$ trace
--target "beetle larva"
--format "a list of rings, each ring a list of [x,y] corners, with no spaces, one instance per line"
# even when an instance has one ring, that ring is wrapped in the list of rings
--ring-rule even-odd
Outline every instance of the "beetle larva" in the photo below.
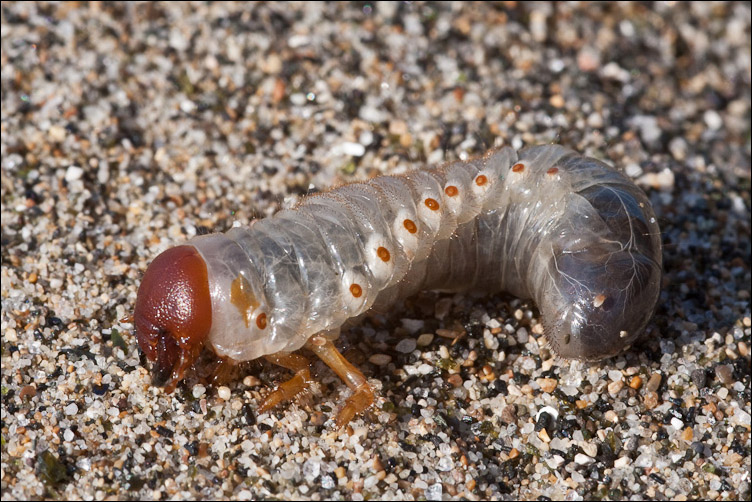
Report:
[[[661,243],[658,225],[646,195],[621,173],[600,162],[556,145],[543,145],[517,153],[507,147],[469,161],[351,184],[305,198],[294,208],[225,233],[197,237],[158,256],[148,268],[138,292],[134,318],[138,342],[153,366],[155,381],[172,391],[205,344],[227,362],[245,361],[261,357],[294,371],[296,375],[267,396],[262,411],[297,394],[311,382],[308,360],[294,351],[305,347],[325,361],[354,391],[336,419],[340,426],[370,405],[374,397],[364,376],[337,351],[332,342],[344,322],[375,307],[383,308],[420,290],[505,292],[537,302],[547,338],[554,352],[563,357],[590,360],[613,356],[631,344],[649,321],[658,298],[661,273]]]

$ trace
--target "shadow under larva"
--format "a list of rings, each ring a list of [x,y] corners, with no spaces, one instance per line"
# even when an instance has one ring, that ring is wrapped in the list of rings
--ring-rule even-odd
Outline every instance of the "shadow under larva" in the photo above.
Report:
[[[305,198],[296,207],[225,233],[200,236],[160,254],[147,269],[139,290],[134,314],[137,340],[153,367],[154,383],[172,391],[205,346],[227,364],[261,358],[294,371],[294,376],[271,393],[261,406],[262,412],[301,393],[311,382],[310,362],[296,350],[306,348],[325,362],[353,391],[336,418],[340,427],[371,405],[375,397],[362,373],[339,353],[333,343],[343,323],[373,308],[382,309],[421,290],[505,292],[537,302],[547,338],[554,352],[566,358],[596,360],[615,355],[630,345],[639,335],[651,317],[658,298],[661,273],[661,240],[656,218],[644,192],[623,174],[605,164],[557,145],[541,145],[517,152],[508,147],[491,151],[478,158],[344,186]]]

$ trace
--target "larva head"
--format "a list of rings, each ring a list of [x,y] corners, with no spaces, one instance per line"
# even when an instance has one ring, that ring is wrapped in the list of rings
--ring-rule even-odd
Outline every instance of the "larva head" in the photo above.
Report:
[[[197,357],[211,327],[212,317],[207,267],[203,259],[193,246],[183,245],[163,251],[147,268],[138,291],[134,315],[137,341],[148,359],[153,362],[152,371],[154,385],[165,387],[168,393],[173,391],[187,369]]]
[[[549,271],[555,286],[544,293],[540,303],[546,336],[555,353],[566,358],[585,360],[598,360],[614,356],[632,344],[641,333],[653,313],[659,293],[661,272],[659,264],[637,253],[622,251],[605,253],[596,248],[576,253],[564,253],[554,257]]]

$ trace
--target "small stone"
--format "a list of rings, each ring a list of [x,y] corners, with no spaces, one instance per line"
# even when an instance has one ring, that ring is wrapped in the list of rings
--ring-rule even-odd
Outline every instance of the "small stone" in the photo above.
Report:
[[[683,440],[688,441],[688,442],[693,440],[693,431],[691,427],[686,427],[683,432],[681,436]]]
[[[253,387],[258,386],[262,384],[261,380],[256,377],[252,375],[247,375],[243,380],[243,384],[248,387]]]
[[[340,479],[344,478],[346,475],[346,470],[343,466],[339,466],[334,471],[337,478]]]
[[[529,339],[529,335],[526,328],[522,327],[517,330],[516,337],[518,343],[522,345],[526,344],[527,343]]]
[[[218,397],[226,401],[230,399],[231,395],[231,392],[228,386],[222,386],[218,388]]]
[[[542,429],[538,432],[538,436],[540,439],[546,443],[550,443],[551,439],[548,433],[544,427],[543,429]]]
[[[660,386],[662,380],[662,376],[660,372],[654,372],[651,376],[646,387],[648,392],[656,392]]]
[[[419,319],[410,319],[406,318],[401,320],[402,325],[409,333],[413,334],[423,329],[425,322]]]
[[[597,455],[598,445],[590,442],[588,442],[586,443],[581,444],[581,447],[584,452],[587,456],[594,457]]]
[[[579,465],[587,465],[591,464],[595,462],[595,459],[584,454],[580,453],[579,453],[575,455],[574,461]]]
[[[36,388],[32,385],[28,385],[24,387],[23,387],[21,391],[19,392],[19,396],[22,400],[26,397],[34,397],[36,394]]]
[[[623,375],[621,371],[617,370],[612,370],[608,372],[608,378],[613,381],[623,381]]]
[[[61,142],[65,139],[66,133],[66,129],[58,125],[55,125],[50,127],[48,131],[49,137],[52,142]]]
[[[416,340],[412,338],[406,338],[401,340],[396,346],[395,349],[398,352],[406,354],[411,353],[416,348],[417,344]]]
[[[442,483],[436,483],[431,485],[427,488],[425,492],[427,500],[432,501],[438,501],[442,500],[443,487]]]
[[[733,371],[733,366],[729,364],[723,364],[725,365],[720,365],[715,368],[715,372],[721,382],[725,385],[729,385],[734,382]]]
[[[351,142],[346,142],[341,145],[341,151],[346,155],[356,157],[360,157],[365,154],[365,147],[359,143]]]
[[[424,333],[426,334],[421,334],[417,339],[417,346],[421,347],[425,347],[431,344],[432,340],[433,342],[434,335],[429,333]]]
[[[631,463],[631,459],[627,456],[623,456],[621,457],[620,457],[614,461],[614,468],[622,468],[627,466]]]
[[[631,178],[637,178],[644,173],[643,169],[636,163],[630,163],[625,166],[625,173]]]
[[[698,369],[691,372],[691,379],[698,389],[702,389],[705,388],[707,379],[707,372],[703,369]]]
[[[612,382],[608,384],[608,390],[609,394],[614,395],[618,394],[620,390],[624,387],[624,383],[621,379],[617,381],[612,381]]]
[[[619,418],[617,414],[614,410],[609,410],[604,413],[604,418],[608,421],[614,423],[618,422]]]
[[[455,374],[451,374],[447,379],[447,382],[451,384],[454,388],[458,388],[462,386],[463,385],[463,381],[461,375],[458,373],[453,373]]]
[[[84,170],[78,166],[72,165],[67,168],[65,175],[65,181],[69,183],[78,180],[83,176]]]
[[[64,412],[67,415],[74,415],[78,413],[78,407],[76,403],[71,403],[65,407]]]
[[[443,338],[451,339],[455,339],[459,337],[462,333],[461,331],[452,330],[448,329],[440,328],[436,330],[436,335]]]
[[[638,390],[642,385],[642,379],[639,375],[635,375],[630,381],[629,386],[633,389]]]
[[[520,453],[516,448],[512,448],[509,453],[509,458],[512,459],[516,458],[518,457]]]
[[[507,405],[503,410],[501,414],[501,418],[502,422],[509,424],[516,423],[517,419],[518,419],[515,406],[511,405]]]
[[[391,356],[384,354],[378,353],[380,354],[375,354],[369,357],[369,362],[377,366],[383,366],[387,364],[392,360]]]
[[[200,384],[198,384],[194,386],[192,390],[192,394],[194,398],[199,398],[205,394],[206,390],[205,386]]]
[[[658,394],[655,392],[646,392],[644,399],[644,404],[647,409],[651,410],[657,406],[660,402]]]
[[[551,378],[540,378],[536,380],[536,381],[541,388],[544,392],[549,393],[553,392],[559,382],[555,379]]]
[[[739,425],[749,430],[752,423],[752,416],[746,411],[740,408],[736,408],[734,414],[731,418],[731,422]]]
[[[304,463],[302,469],[303,475],[308,482],[312,482],[319,476],[321,463],[321,459],[315,456],[307,459]]]
[[[703,117],[706,124],[710,130],[719,130],[723,125],[723,120],[721,116],[714,110],[706,110]]]
[[[669,150],[675,159],[679,161],[683,161],[686,157],[688,146],[686,142],[683,138],[679,137],[674,137],[669,143]]]
[[[563,97],[559,94],[554,94],[556,95],[551,96],[549,100],[549,102],[552,106],[556,108],[560,108],[564,107],[565,103],[565,101]]]

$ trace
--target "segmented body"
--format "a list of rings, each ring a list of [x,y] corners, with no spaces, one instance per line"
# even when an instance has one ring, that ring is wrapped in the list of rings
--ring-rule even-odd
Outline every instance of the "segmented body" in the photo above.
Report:
[[[403,176],[383,176],[305,198],[297,207],[227,232],[194,238],[186,244],[194,247],[206,263],[211,299],[211,328],[206,342],[219,356],[240,361],[297,350],[316,334],[336,336],[342,323],[376,306],[382,308],[423,289],[450,291],[477,290],[486,292],[505,291],[522,298],[533,298],[540,309],[549,342],[558,354],[583,360],[612,356],[630,344],[648,322],[658,298],[661,270],[661,246],[658,226],[646,195],[618,170],[554,144],[527,149],[518,156],[510,147],[491,152],[481,158],[408,173]]]

